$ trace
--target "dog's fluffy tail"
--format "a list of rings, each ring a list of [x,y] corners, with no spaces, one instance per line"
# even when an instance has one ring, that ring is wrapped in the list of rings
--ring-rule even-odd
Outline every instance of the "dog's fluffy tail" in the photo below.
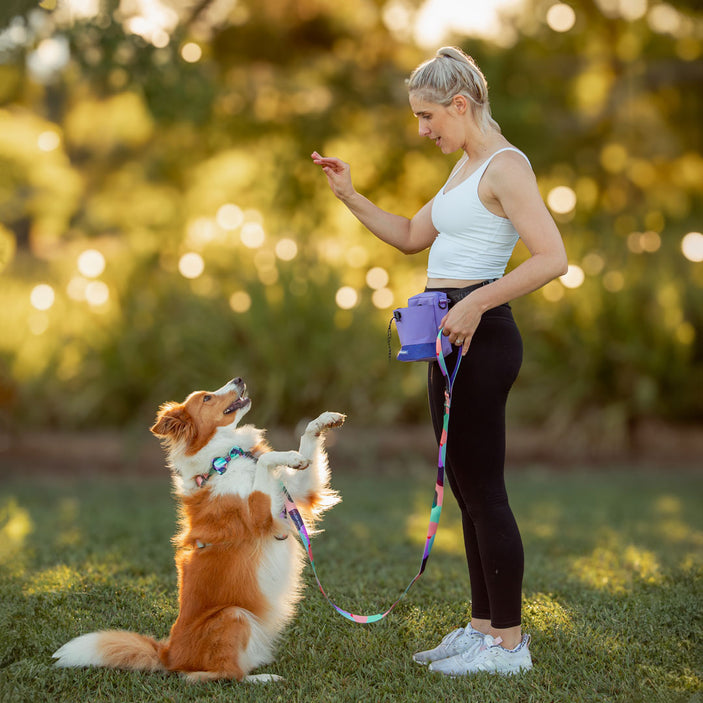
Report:
[[[121,669],[148,671],[166,671],[158,654],[163,645],[150,637],[126,631],[103,631],[83,635],[72,640],[65,644],[52,655],[56,660],[55,665],[61,667],[80,667],[97,666]]]

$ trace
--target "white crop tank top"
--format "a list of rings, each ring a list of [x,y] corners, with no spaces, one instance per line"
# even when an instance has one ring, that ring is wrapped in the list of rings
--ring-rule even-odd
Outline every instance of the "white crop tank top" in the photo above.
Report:
[[[524,153],[513,147],[506,147],[495,152],[469,177],[445,193],[445,189],[452,176],[448,180],[434,198],[431,213],[433,225],[439,232],[430,249],[427,272],[428,278],[438,278],[468,280],[482,280],[502,277],[519,237],[510,220],[496,215],[489,211],[481,201],[478,194],[478,187],[482,176],[493,158],[504,151],[516,151],[529,161]]]

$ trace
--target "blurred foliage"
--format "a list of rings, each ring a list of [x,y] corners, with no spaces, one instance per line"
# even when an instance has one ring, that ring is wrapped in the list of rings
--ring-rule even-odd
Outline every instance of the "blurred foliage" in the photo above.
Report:
[[[351,161],[357,188],[383,207],[410,216],[437,191],[453,163],[418,136],[403,82],[411,69],[432,52],[414,43],[409,25],[421,2],[408,0],[251,0],[42,3],[18,2],[0,18],[0,338],[0,406],[5,427],[146,424],[161,401],[181,398],[195,388],[216,388],[233,375],[244,375],[253,391],[259,425],[291,422],[326,408],[342,409],[361,424],[425,419],[424,366],[389,363],[385,335],[392,309],[422,287],[427,254],[405,257],[374,240],[329,193],[324,177],[309,161],[313,149]],[[493,112],[507,137],[530,155],[545,199],[559,186],[576,196],[576,206],[564,209],[551,202],[579,281],[557,281],[514,304],[527,352],[510,412],[523,421],[549,423],[557,434],[578,425],[590,438],[620,440],[645,416],[692,422],[703,417],[703,266],[682,254],[683,235],[700,230],[703,211],[702,103],[703,12],[693,3],[674,6],[642,0],[574,0],[575,24],[568,32],[555,32],[546,21],[551,2],[527,0],[521,12],[506,22],[506,42],[450,37],[477,58],[491,84]],[[80,269],[79,256],[87,250],[100,252],[105,267]],[[342,286],[356,291],[357,303],[345,310],[335,300]],[[377,285],[366,275],[379,267],[390,279]],[[519,244],[512,266],[527,256]]]

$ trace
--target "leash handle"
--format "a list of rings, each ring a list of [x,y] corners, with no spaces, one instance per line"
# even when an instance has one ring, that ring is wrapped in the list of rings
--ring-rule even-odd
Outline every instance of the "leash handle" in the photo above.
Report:
[[[404,597],[425,570],[438,528],[442,508],[444,492],[444,472],[452,391],[462,357],[460,349],[453,372],[449,375],[442,351],[442,329],[440,329],[436,341],[436,356],[441,370],[446,379],[445,400],[443,427],[439,445],[438,470],[428,528],[421,564],[419,570],[402,593],[385,612],[368,615],[355,614],[343,609],[334,603],[326,593],[321,583],[317,572],[309,536],[302,517],[285,485],[281,484],[283,490],[285,511],[295,525],[306,550],[320,591],[336,611],[344,617],[354,622],[364,624],[376,622],[386,617]]]

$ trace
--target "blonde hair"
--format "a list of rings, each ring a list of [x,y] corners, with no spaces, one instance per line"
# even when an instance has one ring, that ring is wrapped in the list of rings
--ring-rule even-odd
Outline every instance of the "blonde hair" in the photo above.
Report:
[[[435,56],[417,67],[410,76],[407,82],[408,91],[418,93],[431,102],[449,107],[455,95],[461,95],[467,98],[471,105],[473,115],[482,131],[486,131],[491,127],[501,133],[501,128],[492,117],[488,96],[488,87],[486,79],[473,58],[457,47],[442,47],[437,51]]]

